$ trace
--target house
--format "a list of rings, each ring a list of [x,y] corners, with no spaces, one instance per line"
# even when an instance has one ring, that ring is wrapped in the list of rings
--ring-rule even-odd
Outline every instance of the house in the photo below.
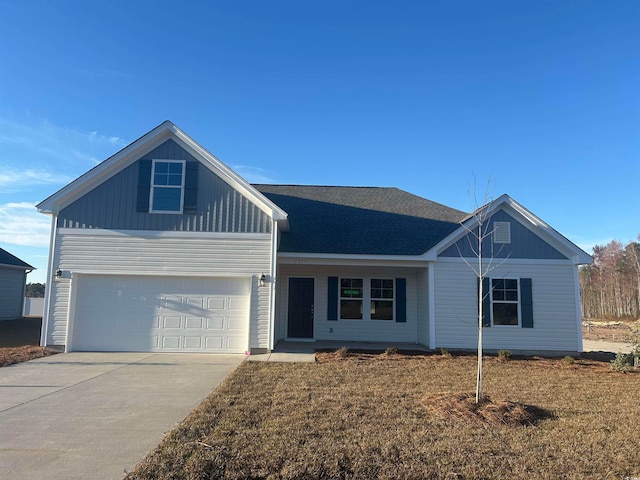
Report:
[[[478,284],[462,256],[472,257],[466,237],[475,217],[395,188],[251,185],[168,120],[40,203],[38,210],[52,216],[52,232],[42,345],[63,346],[68,350],[183,352],[268,352],[282,339],[354,341],[420,344],[430,348],[474,348],[477,342]],[[489,205],[496,231],[486,242],[499,245],[499,261],[487,280],[485,348],[543,352],[581,352],[581,321],[577,267],[592,261],[588,255],[506,194]]]
[[[23,311],[25,287],[27,274],[35,268],[23,261],[1,248],[0,249],[0,321],[18,319],[22,317]]]

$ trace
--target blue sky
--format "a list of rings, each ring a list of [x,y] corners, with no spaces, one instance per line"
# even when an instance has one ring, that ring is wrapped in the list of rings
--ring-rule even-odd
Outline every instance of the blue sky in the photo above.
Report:
[[[506,192],[585,250],[614,239],[632,241],[640,232],[640,2],[634,1],[308,1],[66,1],[0,0],[0,246],[38,268],[28,281],[45,281],[50,221],[32,206],[168,118],[249,181],[271,183],[394,186],[462,210],[470,211],[469,189],[475,173],[481,194],[491,176],[495,197]]]

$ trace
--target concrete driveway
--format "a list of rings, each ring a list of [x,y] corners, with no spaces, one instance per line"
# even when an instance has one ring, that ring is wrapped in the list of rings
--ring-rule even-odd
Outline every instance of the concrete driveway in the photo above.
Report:
[[[152,354],[138,353],[69,353],[60,354],[6,367],[0,369],[0,477],[10,479],[32,478],[63,479],[120,479],[162,440],[164,434],[179,422],[245,359],[244,355]]]

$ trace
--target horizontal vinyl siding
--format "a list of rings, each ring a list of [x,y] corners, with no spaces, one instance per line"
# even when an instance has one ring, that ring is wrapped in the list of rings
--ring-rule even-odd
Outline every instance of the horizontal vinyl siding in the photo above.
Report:
[[[417,271],[416,279],[417,295],[417,308],[420,313],[421,311],[423,320],[418,322],[417,329],[418,343],[428,346],[428,334],[429,324],[428,320],[429,316],[428,307],[429,309],[428,294],[428,270],[425,268]]]
[[[205,232],[270,233],[271,221],[265,213],[216,175],[203,164],[199,164],[198,175],[197,209],[195,214],[154,214],[137,212],[136,208],[139,162],[136,161],[62,210],[58,218],[58,226],[62,228],[174,231]],[[176,144],[172,139],[141,158],[146,159],[168,159],[198,161]]]
[[[418,303],[417,296],[416,269],[411,268],[353,267],[307,265],[279,265],[277,288],[276,329],[278,339],[285,338],[287,333],[288,281],[289,277],[307,277],[314,278],[314,340],[324,340],[417,343]],[[378,320],[347,320],[327,321],[327,285],[329,276],[357,278],[406,278],[407,282],[406,300],[407,310],[407,323]],[[420,316],[421,322],[427,322],[427,315],[424,311]],[[332,327],[334,333],[329,333]]]
[[[120,235],[76,235],[59,233],[56,240],[58,256],[52,270],[62,269],[67,277],[69,272],[77,272],[97,274],[134,275],[196,276],[211,277],[252,277],[250,339],[250,348],[268,348],[269,297],[270,288],[265,287],[259,288],[257,277],[261,273],[270,274],[270,248],[271,242],[269,238],[244,239],[170,238],[145,238]],[[48,344],[64,345],[69,306],[70,278],[63,278],[53,284],[52,313],[48,334]]]
[[[22,306],[24,294],[25,282],[25,271],[18,269],[0,267],[0,320],[6,320],[17,319],[22,316]]]
[[[578,351],[578,331],[576,323],[576,305],[573,266],[565,264],[519,265],[513,262],[508,262],[498,267],[488,275],[493,278],[532,278],[532,283],[534,324],[534,328],[495,326],[483,329],[483,340],[484,348],[494,350],[503,349],[532,351]],[[435,264],[436,347],[472,349],[477,348],[477,279],[466,264],[459,262],[440,262]]]

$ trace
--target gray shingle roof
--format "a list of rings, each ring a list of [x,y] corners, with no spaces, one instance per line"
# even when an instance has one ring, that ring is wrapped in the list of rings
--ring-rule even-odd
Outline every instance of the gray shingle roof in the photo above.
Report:
[[[418,255],[424,253],[460,226],[459,222],[468,214],[395,188],[280,185],[252,185],[289,214],[290,231],[283,234],[279,250],[283,252],[384,255]]]
[[[27,269],[33,270],[35,268],[1,248],[0,249],[0,266],[5,265],[20,267]]]

